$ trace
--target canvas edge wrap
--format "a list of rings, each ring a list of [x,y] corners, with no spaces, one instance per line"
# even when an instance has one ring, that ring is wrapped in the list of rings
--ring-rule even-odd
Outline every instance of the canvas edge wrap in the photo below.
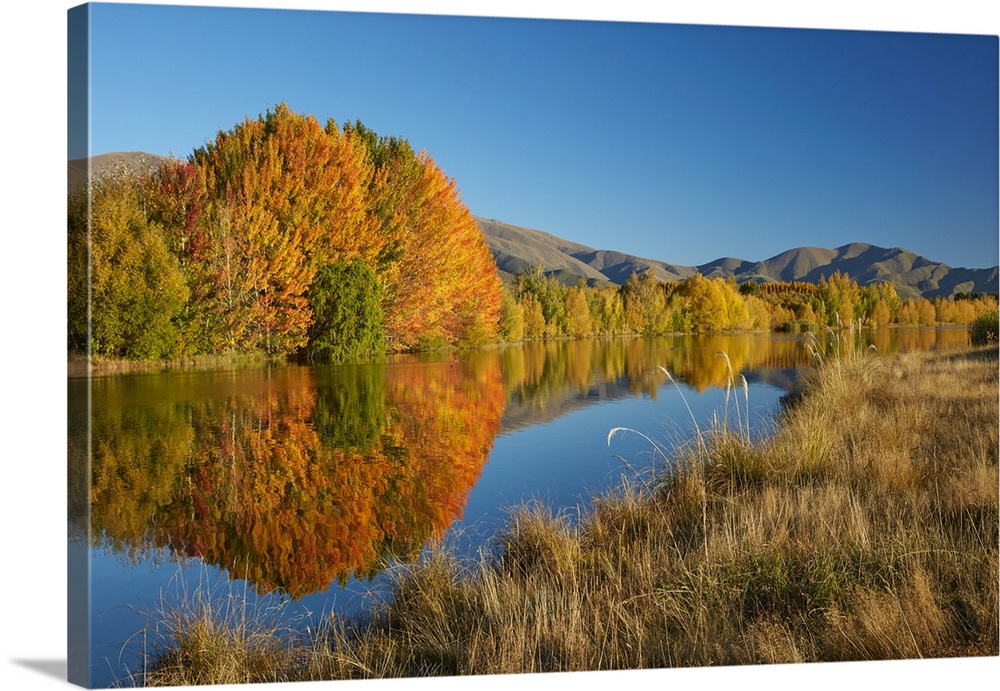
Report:
[[[85,501],[73,511],[83,515],[70,515],[70,502],[67,496],[67,682],[87,688],[91,688],[90,659],[90,581],[89,554],[90,516],[89,501]],[[82,151],[84,157],[89,157],[89,45],[90,5],[80,5],[67,10],[67,131],[68,159]],[[67,425],[85,424],[84,458],[73,461],[68,452],[68,486],[72,492],[74,487],[83,487],[89,498],[90,439],[90,388],[88,375],[87,394],[83,401],[84,411],[79,410],[81,403],[77,397],[67,397]],[[70,429],[69,438],[82,431]]]

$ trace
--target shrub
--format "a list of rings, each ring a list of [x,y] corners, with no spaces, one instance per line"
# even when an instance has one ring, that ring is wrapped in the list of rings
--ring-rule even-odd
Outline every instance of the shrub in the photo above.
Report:
[[[309,293],[309,301],[313,311],[313,322],[309,330],[309,340],[305,353],[310,362],[361,359],[384,355],[386,347],[380,286],[373,270],[362,260],[325,265],[318,271]]]
[[[992,310],[981,315],[973,321],[970,327],[971,337],[971,341],[973,345],[997,344],[1000,331],[998,327],[998,318],[1000,318],[1000,312],[997,310]]]

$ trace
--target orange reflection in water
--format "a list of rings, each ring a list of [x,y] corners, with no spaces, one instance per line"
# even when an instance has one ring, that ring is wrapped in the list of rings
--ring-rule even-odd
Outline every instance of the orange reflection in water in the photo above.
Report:
[[[151,548],[161,548],[179,556],[200,558],[252,583],[260,593],[279,589],[296,597],[324,589],[334,582],[376,574],[390,558],[413,557],[428,540],[438,537],[461,513],[467,494],[478,477],[498,431],[505,400],[498,366],[473,372],[461,364],[441,363],[397,371],[383,366],[319,372],[336,381],[317,382],[315,371],[302,367],[272,385],[253,385],[251,394],[233,390],[230,395],[175,402],[164,408],[114,408],[95,412],[91,505],[95,539],[101,538],[115,550],[139,558]]]

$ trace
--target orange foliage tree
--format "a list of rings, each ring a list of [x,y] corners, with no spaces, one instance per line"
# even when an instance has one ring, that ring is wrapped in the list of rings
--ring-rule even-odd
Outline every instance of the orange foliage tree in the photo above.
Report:
[[[149,207],[155,220],[163,226],[171,248],[185,270],[192,295],[186,313],[189,334],[198,352],[257,351],[278,354],[294,353],[307,344],[313,316],[307,295],[319,269],[339,261],[361,261],[373,269],[381,287],[385,329],[390,345],[400,350],[441,343],[475,345],[496,339],[503,291],[491,252],[455,185],[426,153],[415,154],[405,139],[379,137],[359,123],[342,127],[330,119],[324,127],[314,117],[297,114],[283,104],[256,119],[248,119],[196,150],[187,162],[171,161],[161,166],[149,188]]]
[[[369,190],[369,206],[386,244],[376,268],[382,282],[387,335],[392,348],[403,349],[446,343],[479,344],[497,339],[502,299],[502,288],[492,255],[473,217],[462,201],[454,180],[447,177],[426,152],[415,153],[407,141],[393,137],[380,137],[360,123],[345,123],[343,131],[364,141],[374,173]]]
[[[360,143],[324,129],[315,118],[297,115],[284,105],[255,120],[248,119],[193,153],[192,160],[194,183],[183,186],[193,198],[184,205],[199,211],[194,224],[188,217],[177,232],[183,234],[182,244],[191,256],[192,283],[200,288],[194,307],[196,326],[212,350],[254,349],[272,353],[290,352],[304,345],[312,314],[305,295],[319,266],[345,256],[370,258],[379,252],[379,239],[364,205],[369,172]],[[160,173],[165,185],[176,185],[186,177],[168,169]]]

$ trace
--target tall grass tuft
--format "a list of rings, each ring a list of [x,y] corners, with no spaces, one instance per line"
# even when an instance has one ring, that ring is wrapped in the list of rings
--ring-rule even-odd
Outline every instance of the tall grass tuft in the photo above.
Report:
[[[145,633],[142,667],[131,672],[130,684],[140,686],[166,686],[257,683],[284,681],[295,675],[302,651],[296,643],[298,622],[287,617],[286,604],[279,596],[253,597],[246,587],[233,582],[212,588],[202,579],[190,590],[179,573],[177,600],[164,594],[158,610],[153,616],[154,625]]]

